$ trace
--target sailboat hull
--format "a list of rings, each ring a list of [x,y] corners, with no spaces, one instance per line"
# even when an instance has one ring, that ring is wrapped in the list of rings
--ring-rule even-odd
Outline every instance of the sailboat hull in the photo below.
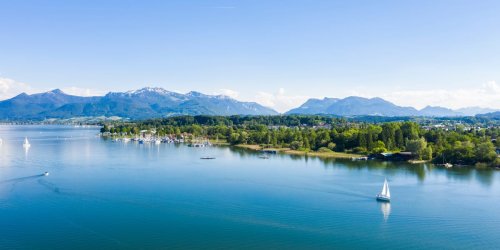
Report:
[[[380,194],[378,195],[377,195],[376,199],[379,201],[390,202],[390,197]]]

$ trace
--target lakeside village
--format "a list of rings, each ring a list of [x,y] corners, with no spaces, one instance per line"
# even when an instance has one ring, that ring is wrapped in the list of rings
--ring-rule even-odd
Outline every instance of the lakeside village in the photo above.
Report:
[[[156,134],[156,130],[152,129],[153,130],[140,130],[138,134],[130,134],[126,132],[112,132],[101,132],[100,136],[107,138],[111,138],[115,142],[136,142],[140,144],[155,144],[157,145],[163,143],[188,143],[188,146],[193,147],[204,147],[213,146],[212,142],[207,138],[198,138],[193,135],[194,134],[184,133],[177,135],[174,134],[162,135],[161,136]]]
[[[500,168],[500,125],[490,122],[482,123],[458,120],[393,121],[371,122],[358,121],[332,117],[314,116],[180,116],[134,122],[121,122],[105,123],[101,129],[101,135],[119,141],[137,141],[137,143],[186,143],[190,146],[201,147],[216,145],[226,145],[260,151],[264,154],[284,153],[288,154],[361,160],[406,161],[413,163],[429,162],[446,167],[474,166],[478,168]]]

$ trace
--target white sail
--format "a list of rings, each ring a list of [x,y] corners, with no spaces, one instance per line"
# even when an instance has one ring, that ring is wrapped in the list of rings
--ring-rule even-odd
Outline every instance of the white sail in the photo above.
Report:
[[[28,140],[26,136],[23,144],[23,147],[28,148],[26,147],[30,147],[29,141]]]
[[[388,197],[390,197],[390,194],[389,185],[387,181],[388,180],[385,180],[382,192],[382,194]]]
[[[388,179],[385,179],[382,190],[377,196],[377,200],[385,201],[389,202],[390,200],[390,195],[389,186],[387,180]]]

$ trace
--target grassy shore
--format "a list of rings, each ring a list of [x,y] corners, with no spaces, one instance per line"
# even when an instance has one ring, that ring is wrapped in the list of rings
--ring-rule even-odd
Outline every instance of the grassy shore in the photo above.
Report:
[[[211,139],[208,141],[214,145],[227,146],[231,145],[225,140],[219,140],[221,139],[217,140]]]
[[[247,149],[254,150],[259,151],[257,150],[262,150],[262,147],[258,145],[250,144],[237,144],[239,145],[235,145],[235,147]]]
[[[409,160],[408,163],[415,164],[419,164],[428,163],[431,161],[427,160]]]
[[[267,150],[274,150],[283,153],[293,155],[303,155],[320,157],[325,158],[339,158],[350,159],[354,157],[361,157],[365,155],[347,153],[337,152],[321,152],[309,151],[309,152],[297,150],[293,150],[289,148],[264,148]],[[235,147],[241,148],[258,151],[264,149],[262,146],[253,144],[237,144],[239,145],[235,145]]]

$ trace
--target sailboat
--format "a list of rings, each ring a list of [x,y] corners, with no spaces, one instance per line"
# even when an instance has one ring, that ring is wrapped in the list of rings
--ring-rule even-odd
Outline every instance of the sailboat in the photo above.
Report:
[[[29,148],[31,146],[26,136],[23,144],[24,149],[25,148]]]
[[[379,193],[376,197],[377,200],[382,201],[390,202],[390,195],[389,186],[387,180],[388,179],[385,179],[383,187],[381,193]]]

